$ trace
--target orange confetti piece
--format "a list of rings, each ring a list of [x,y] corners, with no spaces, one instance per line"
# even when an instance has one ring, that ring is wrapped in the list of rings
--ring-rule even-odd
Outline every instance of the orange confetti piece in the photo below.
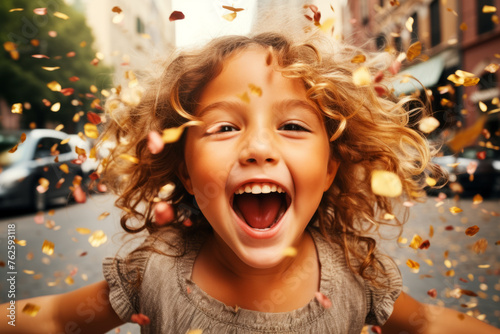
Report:
[[[52,255],[54,252],[54,243],[47,240],[44,240],[42,247],[42,252],[48,255]]]
[[[459,152],[462,148],[467,146],[473,143],[481,133],[487,118],[488,117],[484,115],[478,119],[472,126],[466,129],[462,130],[453,138],[447,143],[448,147],[455,152]]]
[[[462,212],[464,211],[460,208],[455,206],[451,207],[450,207],[449,211],[453,214],[457,214]]]
[[[445,274],[445,276],[450,277],[454,277],[455,275],[455,271],[452,269],[448,270]]]
[[[353,72],[353,83],[357,86],[367,86],[371,84],[371,76],[369,71],[367,67],[360,67]]]
[[[39,311],[41,307],[35,304],[29,303],[28,303],[23,307],[22,312],[26,314],[27,314],[32,317],[35,317]]]
[[[107,241],[107,237],[103,230],[96,230],[98,231],[94,231],[88,240],[92,247],[98,247],[105,243]]]
[[[228,21],[231,22],[237,17],[237,13],[235,12],[231,12],[233,13],[229,13],[222,16],[222,18],[223,18]]]
[[[133,314],[131,317],[131,321],[141,326],[147,325],[150,323],[150,319],[146,315],[139,313],[137,314]]]
[[[227,6],[223,5],[222,7],[225,9],[235,12],[239,12],[244,10],[244,8],[236,8],[231,6]]]
[[[433,178],[429,177],[427,177],[426,180],[426,184],[431,187],[435,186],[437,184],[437,180]]]
[[[460,25],[460,30],[465,31],[469,28],[468,27],[466,23],[464,22],[463,21]]]
[[[22,103],[16,103],[14,104],[13,104],[11,108],[11,112],[17,114],[22,114],[23,110],[23,108]]]
[[[433,289],[428,290],[427,293],[431,298],[436,298],[437,294],[437,290],[433,288]]]
[[[407,51],[407,58],[409,61],[413,61],[416,57],[420,55],[422,48],[422,46],[420,42],[419,41],[410,45]]]
[[[418,270],[420,267],[419,263],[410,259],[409,258],[406,262],[406,264],[409,268],[414,270]]]
[[[69,168],[67,164],[61,164],[59,167],[60,170],[67,174],[69,173]]]
[[[488,241],[486,239],[482,238],[475,242],[473,246],[473,250],[476,254],[480,254],[484,253],[488,245]]]
[[[26,240],[22,240],[14,239],[14,242],[18,245],[23,247],[26,246]]]
[[[86,194],[83,190],[80,185],[75,186],[75,187],[72,195],[76,202],[81,204],[86,202]]]
[[[191,126],[195,126],[203,124],[201,121],[189,121],[180,126],[175,128],[171,128],[163,130],[162,137],[164,143],[171,143],[175,142],[179,140],[185,128]]]
[[[468,227],[465,232],[466,235],[468,236],[472,236],[476,235],[479,231],[479,227],[477,225],[473,225],[475,226]]]
[[[432,225],[430,225],[429,230],[429,237],[432,238],[434,234],[434,229]]]
[[[111,214],[108,212],[104,212],[98,216],[98,220],[102,220],[109,216]]]
[[[402,195],[402,184],[398,176],[394,173],[387,171],[377,170],[372,173],[371,182],[371,187],[373,192],[377,195],[389,197],[396,197]]]
[[[364,63],[366,60],[366,56],[361,54],[359,54],[355,56],[351,59],[351,63]]]
[[[412,239],[409,246],[410,247],[414,249],[418,249],[422,243],[423,241],[423,239],[417,234],[415,234]]]
[[[15,43],[8,41],[3,44],[4,45],[4,49],[8,52],[11,52],[16,50],[17,49],[17,45]]]
[[[253,84],[250,84],[248,85],[250,89],[250,93],[259,97],[262,96],[262,89],[259,87]]]
[[[120,7],[116,6],[115,5],[112,9],[112,13],[113,12],[120,14],[122,11],[122,9]]]
[[[473,198],[473,204],[479,204],[483,202],[483,198],[480,194],[476,194]]]

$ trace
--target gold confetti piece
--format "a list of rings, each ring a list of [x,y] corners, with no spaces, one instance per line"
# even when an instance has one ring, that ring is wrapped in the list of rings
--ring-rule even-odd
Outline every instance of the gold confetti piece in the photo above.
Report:
[[[420,267],[419,263],[410,259],[409,258],[406,262],[406,264],[409,268],[414,270],[418,270]]]
[[[447,11],[452,13],[454,15],[458,17],[458,13],[454,10],[451,8],[447,8]]]
[[[48,255],[52,255],[54,252],[54,243],[51,242],[47,240],[44,240],[42,247],[42,252]]]
[[[394,215],[389,213],[385,213],[383,217],[384,220],[391,220],[395,218],[395,216]]]
[[[464,22],[463,21],[460,25],[460,30],[465,31],[469,28],[468,27],[466,23]]]
[[[482,265],[478,265],[478,268],[485,269],[489,268],[492,266],[489,264],[484,264]]]
[[[398,238],[398,243],[405,244],[408,242],[407,238],[401,237]]]
[[[400,180],[398,176],[392,172],[380,170],[376,170],[372,173],[371,182],[371,187],[373,192],[377,195],[389,197],[396,197],[402,194],[402,185]]]
[[[203,330],[201,329],[191,329],[193,330],[189,330],[186,334],[202,334],[203,332]]]
[[[431,187],[435,186],[437,183],[436,179],[429,177],[427,177],[426,180],[427,185]]]
[[[103,230],[97,230],[90,236],[88,240],[92,247],[98,247],[105,243],[107,241],[107,237]]]
[[[250,89],[250,93],[259,97],[262,96],[262,89],[260,87],[253,84],[250,84],[248,85]]]
[[[457,214],[462,212],[464,211],[460,208],[455,206],[451,207],[450,207],[449,211],[453,214]]]
[[[455,271],[453,269],[449,269],[451,270],[446,271],[445,276],[450,277],[454,277],[455,275]]]
[[[32,270],[23,270],[23,272],[29,275],[33,275],[35,272]]]
[[[412,61],[421,54],[422,46],[420,42],[419,41],[410,45],[406,54],[409,61]]]
[[[56,66],[58,67],[44,67],[44,66],[41,68],[47,71],[54,71],[60,69],[60,67]]]
[[[66,281],[64,282],[68,285],[72,285],[74,284],[74,280],[71,276],[67,276],[64,281]]]
[[[11,112],[17,114],[22,114],[23,110],[23,108],[22,103],[16,103],[14,104],[13,104],[11,108]]]
[[[235,12],[239,12],[244,10],[244,8],[236,8],[231,6],[227,6],[223,5],[222,7],[225,9]]]
[[[53,81],[49,83],[48,82],[47,86],[50,90],[55,91],[61,91],[62,88],[60,84],[56,81]]]
[[[479,102],[479,107],[482,112],[486,112],[488,109],[487,105],[484,102],[480,101]]]
[[[247,92],[245,92],[241,94],[237,94],[237,97],[241,100],[246,103],[250,103],[250,98]]]
[[[295,247],[291,247],[291,246],[286,248],[282,251],[282,255],[290,257],[295,257],[297,254],[297,249]]]
[[[67,174],[69,173],[69,168],[67,164],[61,164],[59,167],[60,170]]]
[[[34,317],[36,316],[41,307],[35,304],[29,303],[28,303],[23,307],[22,312],[29,315],[29,316]]]
[[[97,139],[99,135],[99,133],[96,125],[92,123],[86,123],[84,126],[84,130],[85,134],[88,138]]]
[[[432,238],[434,234],[434,229],[432,225],[430,225],[429,230],[429,237]]]
[[[452,262],[448,259],[447,258],[444,262],[444,264],[447,268],[451,268],[452,266]]]
[[[429,266],[433,266],[434,265],[432,260],[430,259],[424,259],[424,263],[425,261]]]
[[[419,130],[425,133],[430,133],[439,127],[440,123],[437,119],[431,116],[430,116],[422,119],[419,123]]]
[[[24,11],[24,9],[22,8],[12,8],[14,9],[10,9],[9,12],[13,12]]]
[[[371,76],[369,71],[368,68],[363,66],[357,69],[353,72],[353,83],[357,86],[367,86],[371,84]]]
[[[493,13],[497,11],[496,7],[487,5],[484,5],[482,9],[482,12],[485,13]]]
[[[359,54],[355,56],[351,59],[351,63],[364,63],[366,60],[366,56],[362,54]]]
[[[335,22],[333,18],[329,18],[325,20],[324,20],[323,24],[322,24],[319,26],[320,30],[326,33],[331,31],[333,34],[333,30],[334,24]]]
[[[491,73],[496,73],[500,67],[500,65],[499,64],[491,63],[485,67],[484,70]],[[493,104],[495,104],[494,102]]]
[[[235,12],[231,12],[233,13],[229,13],[222,16],[222,18],[223,18],[228,21],[231,22],[237,17],[237,13]]]
[[[111,214],[108,212],[103,212],[103,213],[99,215],[98,220],[102,220],[109,216]]]
[[[26,246],[26,240],[20,240],[14,239],[14,241],[17,245],[22,246]]]
[[[414,21],[413,17],[409,17],[406,22],[405,25],[406,29],[410,32],[413,32],[413,25]]]
[[[69,16],[63,13],[59,12],[54,12],[53,16],[54,14],[54,16],[64,20],[68,20],[69,18]]]
[[[409,246],[410,247],[414,249],[418,249],[422,243],[423,241],[423,239],[417,234],[415,234],[412,239]]]
[[[167,144],[169,143],[173,143],[179,140],[183,132],[186,127],[193,126],[201,125],[204,123],[200,121],[189,121],[176,128],[171,128],[163,130],[162,137],[163,141]]]
[[[51,107],[50,110],[53,112],[57,112],[59,111],[61,106],[60,102],[56,102],[58,103],[54,103]]]
[[[119,157],[120,158],[136,164],[140,161],[139,160],[137,157],[129,155],[130,154],[120,154]]]

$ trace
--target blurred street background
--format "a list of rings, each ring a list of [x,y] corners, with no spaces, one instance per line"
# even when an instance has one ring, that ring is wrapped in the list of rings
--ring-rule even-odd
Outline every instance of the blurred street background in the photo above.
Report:
[[[168,57],[175,49],[197,46],[214,37],[227,34],[247,34],[254,26],[262,30],[274,22],[273,17],[288,17],[302,11],[310,18],[310,27],[317,26],[331,39],[348,41],[369,51],[384,50],[399,56],[392,69],[402,74],[402,79],[392,83],[393,94],[416,96],[433,108],[434,114],[423,121],[409,121],[442,149],[434,161],[449,172],[449,183],[442,189],[430,192],[426,203],[410,203],[410,218],[401,236],[393,235],[393,241],[383,241],[382,246],[397,262],[403,275],[407,292],[420,301],[445,305],[467,313],[500,328],[500,229],[500,99],[499,71],[500,49],[499,0],[353,0],[255,0],[146,0],[139,2],[131,0],[1,0],[0,5],[0,122],[0,250],[0,274],[8,273],[7,244],[8,224],[15,224],[17,284],[18,298],[65,292],[102,279],[101,264],[103,257],[115,255],[123,243],[118,211],[113,207],[114,198],[101,187],[96,187],[89,193],[85,190],[95,176],[98,161],[106,155],[106,147],[99,151],[92,147],[106,121],[103,110],[106,98],[119,91],[129,103],[136,103],[142,94],[141,80],[148,71],[158,71],[155,59]],[[6,279],[0,280],[0,302],[7,302]],[[128,324],[120,328],[122,332],[138,333],[138,326]],[[137,243],[129,242],[121,251],[125,253]],[[428,185],[442,182],[429,175]]]

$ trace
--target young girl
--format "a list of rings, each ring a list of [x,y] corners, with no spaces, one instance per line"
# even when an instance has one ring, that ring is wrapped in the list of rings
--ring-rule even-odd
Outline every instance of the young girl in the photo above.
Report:
[[[375,240],[366,233],[383,222],[383,213],[395,213],[398,201],[422,198],[426,175],[436,172],[429,162],[431,151],[424,137],[408,126],[410,113],[405,108],[412,98],[395,99],[386,85],[391,75],[388,54],[369,56],[362,64],[351,61],[361,50],[312,37],[305,44],[276,33],[264,33],[251,37],[233,36],[216,39],[200,50],[180,54],[149,84],[137,106],[127,102],[123,91],[107,102],[109,126],[103,137],[118,144],[104,164],[103,178],[118,195],[117,205],[125,211],[121,224],[127,232],[136,233],[147,229],[149,235],[143,244],[125,258],[107,258],[102,265],[106,280],[70,293],[17,302],[19,311],[28,302],[42,306],[34,318],[18,312],[16,328],[1,324],[2,332],[86,333],[104,332],[125,322],[137,321],[143,333],[359,333],[365,324],[380,325],[383,333],[499,333],[497,329],[452,310],[421,304],[402,292],[401,276],[394,262],[377,251]],[[375,194],[371,186],[372,175],[379,170],[395,173],[402,183],[402,195],[395,199]],[[164,185],[169,185],[171,192],[162,200],[169,203],[171,219],[161,217],[170,212],[154,212]],[[365,67],[376,84],[358,84],[352,75],[359,67]],[[153,135],[165,129],[164,140],[168,142],[163,149],[154,146]],[[185,133],[176,141],[176,129]]]

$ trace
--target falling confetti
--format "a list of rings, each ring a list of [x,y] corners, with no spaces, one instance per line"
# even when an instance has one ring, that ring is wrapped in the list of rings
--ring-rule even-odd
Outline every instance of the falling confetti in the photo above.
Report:
[[[231,22],[237,17],[237,13],[235,12],[231,12],[233,13],[229,13],[222,16],[222,18],[223,18],[228,21]]]
[[[423,239],[417,234],[415,234],[412,239],[409,246],[410,247],[414,249],[418,249],[422,243],[423,241]]]
[[[84,130],[85,134],[88,138],[97,139],[99,136],[99,132],[96,125],[92,123],[86,123],[84,126]]]
[[[23,110],[23,108],[22,103],[16,103],[14,104],[13,104],[11,108],[11,112],[17,114],[22,114]]]
[[[22,312],[32,317],[35,317],[40,309],[41,307],[35,304],[29,303],[28,303],[23,307]]]
[[[250,93],[259,97],[262,96],[262,89],[259,87],[253,84],[250,84],[248,85],[250,89]]]
[[[91,230],[87,228],[76,228],[76,231],[81,234],[90,234],[91,232]]]
[[[482,9],[482,12],[485,13],[495,13],[497,9],[495,8],[497,7],[486,5],[484,5]]]
[[[430,116],[422,119],[419,124],[419,130],[425,133],[430,133],[439,127],[440,123],[437,119],[431,116]]]
[[[422,46],[420,42],[416,42],[412,44],[411,44],[408,49],[407,52],[407,59],[410,61],[412,61],[421,54]]]
[[[130,319],[131,319],[132,322],[136,323],[141,326],[147,325],[150,324],[150,320],[148,316],[147,316],[143,314],[139,313],[137,314],[133,314]]]
[[[47,8],[36,8],[32,11],[37,15],[41,15],[42,16],[47,14]]]
[[[322,293],[318,291],[318,292],[315,293],[315,297],[322,306],[326,309],[330,308],[332,305],[332,303],[330,299]]]
[[[477,225],[473,225],[475,226],[468,227],[465,232],[466,235],[468,236],[472,236],[476,235],[479,231],[479,227]]]
[[[182,12],[178,11],[173,11],[169,17],[169,21],[173,22],[171,21],[181,20],[185,18],[185,16]]]
[[[201,125],[204,123],[200,121],[189,121],[180,126],[175,128],[171,128],[163,130],[162,137],[164,143],[171,143],[175,142],[179,140],[183,132],[186,127],[193,126]]]
[[[453,214],[457,214],[462,212],[464,211],[460,208],[455,206],[453,206],[449,208],[449,211]]]
[[[396,197],[402,195],[402,184],[398,176],[394,173],[387,171],[377,170],[372,173],[371,182],[371,187],[373,192],[377,195],[389,197]]]
[[[104,212],[98,216],[98,220],[102,220],[109,216],[111,214],[108,212]]]
[[[193,329],[189,330],[186,334],[202,334],[203,332],[203,330],[201,329]]]
[[[44,240],[42,247],[42,252],[48,255],[52,255],[54,252],[54,243],[47,240]]]
[[[366,60],[366,56],[361,54],[359,54],[355,56],[351,59],[351,63],[364,63]]]
[[[409,258],[406,262],[407,266],[411,269],[416,270],[418,270],[420,267],[419,263],[410,259]]]
[[[54,16],[64,20],[68,20],[69,18],[69,16],[63,13],[59,12],[54,12],[53,16],[54,14]]]
[[[370,73],[367,67],[360,67],[353,72],[353,83],[357,86],[366,86],[371,84],[371,78]]]
[[[98,231],[94,231],[88,240],[92,247],[98,247],[107,242],[107,237],[103,230],[96,230]]]
[[[119,157],[120,158],[124,160],[126,160],[130,162],[135,164],[139,163],[139,159],[137,157],[129,155],[130,154],[120,154]]]
[[[53,91],[60,91],[62,87],[61,86],[57,81],[53,81],[49,83],[48,82],[47,87]]]

